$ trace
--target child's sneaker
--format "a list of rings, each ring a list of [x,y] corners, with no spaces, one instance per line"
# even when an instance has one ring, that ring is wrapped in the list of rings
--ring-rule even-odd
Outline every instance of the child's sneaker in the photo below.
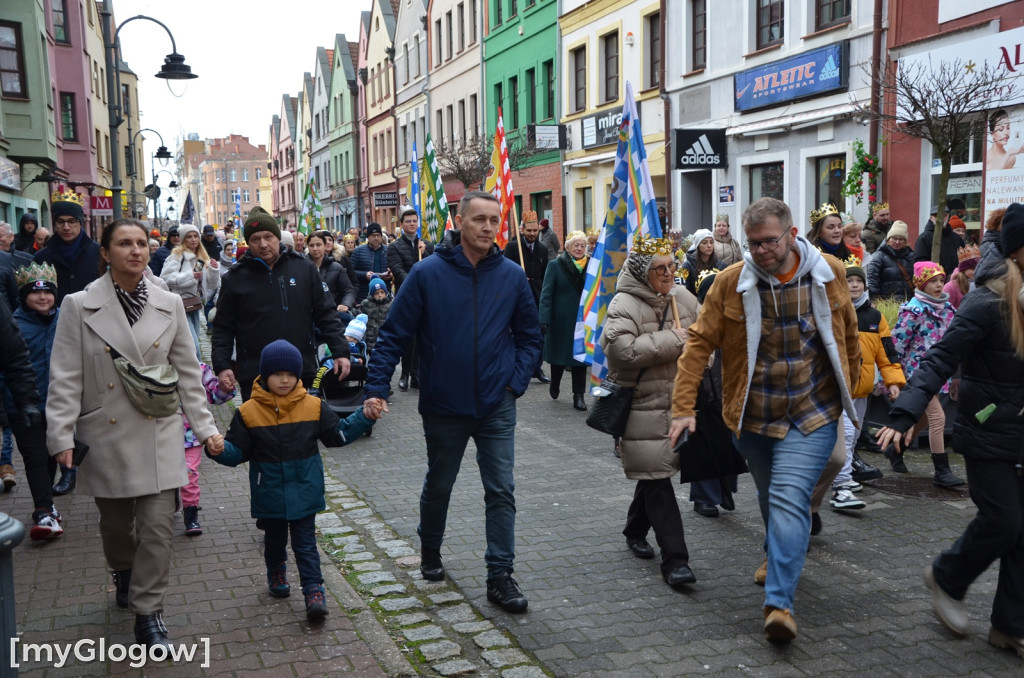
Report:
[[[52,505],[50,509],[38,509],[33,512],[33,520],[34,524],[30,531],[30,538],[35,541],[50,540],[63,535],[63,529],[60,524],[60,515]]]
[[[322,586],[318,586],[308,590],[304,593],[306,614],[307,619],[311,621],[317,621],[321,620],[328,615],[324,590]]]
[[[290,596],[290,586],[286,577],[286,573],[287,565],[285,561],[276,566],[268,569],[267,577],[268,581],[268,586],[270,595],[276,598],[284,598]]]

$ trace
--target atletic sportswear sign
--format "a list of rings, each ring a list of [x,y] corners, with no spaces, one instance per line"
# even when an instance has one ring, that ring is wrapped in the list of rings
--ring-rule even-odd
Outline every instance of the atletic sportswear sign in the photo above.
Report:
[[[726,130],[722,128],[678,128],[674,130],[673,151],[675,161],[674,168],[683,170],[692,169],[727,168],[726,141]]]
[[[734,75],[735,111],[748,111],[847,89],[849,67],[848,60],[849,48],[847,40],[825,47],[809,51],[763,66],[750,69]]]

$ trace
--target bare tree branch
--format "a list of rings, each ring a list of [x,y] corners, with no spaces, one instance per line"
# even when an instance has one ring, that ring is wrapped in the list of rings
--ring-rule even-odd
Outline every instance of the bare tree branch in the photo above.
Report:
[[[436,155],[439,168],[443,175],[460,181],[467,190],[474,186],[481,186],[491,169],[491,159],[493,148],[493,137],[475,137],[459,141],[450,146],[443,142],[437,146]],[[525,169],[524,165],[533,157],[542,152],[528,147],[525,133],[518,135],[512,133],[505,138],[511,171],[521,174]]]
[[[881,96],[885,104],[878,110],[873,111],[868,103],[857,102],[858,114],[880,122],[889,141],[898,142],[918,139],[928,142],[941,165],[938,193],[938,212],[932,246],[932,259],[937,262],[941,245],[942,216],[945,212],[948,180],[954,156],[968,147],[969,142],[985,128],[985,111],[1002,105],[1019,85],[1017,74],[1009,74],[996,64],[978,64],[970,60],[957,59],[935,63],[929,61],[905,62],[902,69],[899,61],[887,61],[877,75]],[[870,67],[866,64],[861,67],[871,77]]]

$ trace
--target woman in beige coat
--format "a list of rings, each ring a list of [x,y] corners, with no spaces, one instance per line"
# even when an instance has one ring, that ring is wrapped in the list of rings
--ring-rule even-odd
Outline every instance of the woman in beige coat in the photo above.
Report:
[[[654,550],[645,538],[652,527],[662,555],[661,571],[667,583],[674,587],[695,582],[696,578],[689,566],[682,521],[671,479],[679,469],[678,455],[674,453],[668,435],[671,418],[671,399],[677,361],[684,348],[688,326],[696,320],[698,303],[690,292],[674,283],[675,264],[669,240],[637,239],[618,279],[617,292],[610,303],[601,340],[610,367],[609,379],[625,386],[636,384],[631,411],[621,444],[621,458],[626,477],[637,481],[623,533],[632,552],[639,558],[654,558]],[[677,327],[670,304],[674,302],[680,319]]]
[[[49,449],[60,464],[70,468],[75,438],[91,448],[81,465],[77,485],[80,492],[93,496],[100,511],[100,530],[105,556],[114,573],[117,606],[135,609],[135,639],[147,645],[169,645],[162,612],[169,571],[175,491],[187,483],[181,420],[177,413],[156,418],[142,414],[129,401],[113,364],[112,348],[136,365],[171,364],[178,371],[181,404],[195,432],[214,452],[224,444],[210,413],[181,298],[147,283],[143,277],[149,258],[147,230],[135,220],[117,220],[103,228],[100,253],[107,272],[87,288],[64,299],[54,342],[47,412]]]

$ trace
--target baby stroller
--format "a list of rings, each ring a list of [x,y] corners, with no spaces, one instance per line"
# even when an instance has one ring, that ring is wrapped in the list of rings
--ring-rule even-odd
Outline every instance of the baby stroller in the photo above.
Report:
[[[364,387],[367,374],[368,352],[364,341],[350,343],[350,373],[341,381],[333,371],[333,359],[325,344],[318,348],[318,369],[310,391],[324,400],[334,413],[343,418],[362,408],[364,399]],[[372,428],[366,434],[371,435]]]

